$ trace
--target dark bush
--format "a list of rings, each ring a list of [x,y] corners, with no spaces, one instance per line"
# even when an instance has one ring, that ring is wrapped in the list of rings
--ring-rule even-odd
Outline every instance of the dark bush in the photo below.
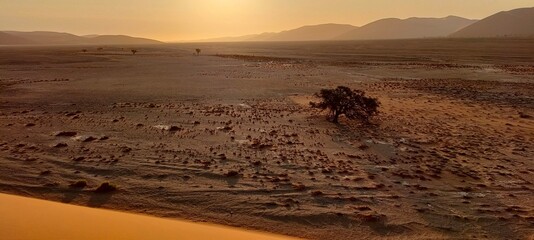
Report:
[[[109,183],[105,182],[106,183],[102,183],[95,191],[97,193],[107,193],[112,192],[117,190],[117,187],[114,186]]]
[[[82,180],[83,181],[78,181],[69,185],[70,188],[80,188],[78,189],[85,188],[87,186],[87,182]]]
[[[237,177],[239,176],[239,172],[233,170],[231,170],[229,171],[225,174],[227,177]]]

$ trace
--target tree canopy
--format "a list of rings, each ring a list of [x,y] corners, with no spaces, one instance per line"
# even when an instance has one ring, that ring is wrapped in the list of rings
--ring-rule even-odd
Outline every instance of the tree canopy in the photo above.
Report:
[[[376,98],[368,97],[366,96],[364,91],[358,90],[353,90],[344,86],[339,86],[334,89],[323,89],[314,96],[321,98],[322,102],[310,102],[311,107],[326,110],[324,109],[329,109],[329,118],[333,123],[338,123],[340,115],[344,115],[350,119],[356,119],[365,123],[369,123],[370,118],[378,114],[378,108],[380,104]]]

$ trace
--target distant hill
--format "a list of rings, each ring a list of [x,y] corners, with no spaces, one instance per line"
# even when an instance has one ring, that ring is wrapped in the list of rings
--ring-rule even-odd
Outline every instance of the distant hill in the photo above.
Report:
[[[195,42],[234,42],[257,41],[309,41],[332,40],[363,40],[386,39],[408,39],[446,37],[467,38],[494,37],[534,37],[534,7],[517,9],[498,13],[479,21],[455,16],[450,16],[442,18],[418,18],[414,17],[406,19],[388,18],[379,20],[360,27],[344,24],[336,24],[332,23],[326,24],[304,26],[299,28],[275,33],[270,32],[233,37],[225,37],[199,40]],[[114,44],[156,44],[163,43],[155,40],[121,35],[89,35],[81,36],[65,33],[39,31],[34,32],[0,31],[0,45],[97,45]]]
[[[279,33],[267,32],[265,33],[258,34],[251,36],[253,37],[248,38],[247,41],[271,41],[268,39],[270,39],[276,36]]]
[[[88,35],[82,35],[82,37],[88,38],[92,38],[100,36],[101,35],[95,34],[92,34]]]
[[[213,39],[198,40],[201,42],[228,42],[251,41],[307,41],[330,40],[335,37],[341,34],[348,32],[357,28],[357,27],[351,25],[343,24],[334,24],[330,23],[330,24],[313,25],[305,26],[295,29],[280,32],[276,33],[272,32],[268,32],[259,34],[254,34],[242,36],[233,37],[211,38]]]
[[[521,8],[513,10],[500,12],[481,20],[450,35],[451,37],[464,38],[496,37],[534,37],[534,8]]]
[[[234,37],[219,38],[203,40],[203,42],[214,41],[212,42],[253,41],[307,41],[330,40],[355,40],[378,39],[397,39],[418,38],[445,37],[477,21],[454,16],[451,16],[443,18],[420,18],[398,19],[394,18],[382,19],[368,24],[361,27],[358,27],[346,24],[326,24],[306,26],[295,29],[274,33],[267,33]]]
[[[85,42],[89,44],[142,44],[158,44],[163,43],[155,40],[145,38],[141,38],[122,35],[98,35],[100,36],[96,36],[86,37]]]
[[[443,18],[415,18],[401,19],[391,18],[379,20],[368,24],[347,33],[340,35],[335,38],[337,40],[353,40],[376,39],[399,39],[420,38],[445,37],[459,30],[476,22],[477,21],[454,16],[450,16]]]
[[[35,44],[66,44],[77,41],[81,41],[85,38],[67,33],[50,32],[44,31],[26,32],[10,31],[6,31],[5,33],[13,35],[31,42]]]
[[[3,32],[0,32],[0,44],[7,45],[66,45],[99,45],[108,44],[112,45],[117,44],[157,44],[162,42],[149,39],[132,37],[123,35],[95,35],[79,36],[67,33],[49,32],[42,31],[30,32],[7,31]]]
[[[357,29],[357,27],[351,25],[341,24],[323,24],[319,25],[306,26],[291,30],[285,31],[267,36],[261,36],[250,38],[249,41],[308,41],[329,40],[334,38],[340,35],[351,31]]]
[[[0,32],[0,45],[14,45],[25,44],[29,44],[32,42],[28,40],[14,35],[3,32]]]
[[[227,37],[213,38],[198,40],[195,42],[238,42],[249,41],[249,39],[253,38],[258,37],[261,35],[259,34],[251,34],[253,35],[248,35],[233,37]]]

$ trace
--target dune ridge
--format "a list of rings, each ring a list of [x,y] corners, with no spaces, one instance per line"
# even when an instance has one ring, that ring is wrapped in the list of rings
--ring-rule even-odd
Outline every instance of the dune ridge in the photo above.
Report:
[[[17,196],[0,193],[0,231],[3,239],[21,239],[44,240],[70,239],[87,240],[99,239],[130,240],[165,239],[170,240],[175,239],[206,240],[210,239],[225,240],[246,240],[250,239],[265,240],[284,240],[297,239],[279,235],[256,232],[210,224],[159,218],[120,212],[70,205],[48,201]],[[31,225],[31,231],[27,227]]]

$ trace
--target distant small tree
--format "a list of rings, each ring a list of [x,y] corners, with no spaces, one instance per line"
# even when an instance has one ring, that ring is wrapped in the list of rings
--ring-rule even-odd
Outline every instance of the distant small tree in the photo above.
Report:
[[[322,102],[310,102],[311,107],[326,110],[324,109],[329,109],[329,120],[335,123],[338,123],[339,117],[343,115],[350,119],[356,119],[365,123],[369,123],[370,118],[378,114],[379,103],[377,99],[366,96],[364,91],[358,90],[351,90],[350,88],[343,86],[339,86],[334,89],[323,89],[314,96],[321,98]]]
[[[87,49],[82,49],[82,52],[86,53],[87,51]]]
[[[131,51],[134,56],[138,51],[139,50],[133,49]]]
[[[194,51],[196,51],[197,56],[200,55],[201,51],[202,50],[198,48]]]

